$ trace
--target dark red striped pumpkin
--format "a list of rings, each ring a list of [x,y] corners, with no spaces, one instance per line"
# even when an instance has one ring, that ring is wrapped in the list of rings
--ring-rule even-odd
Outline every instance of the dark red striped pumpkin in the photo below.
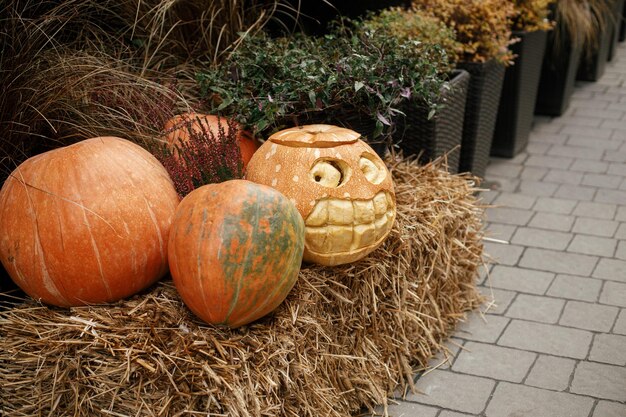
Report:
[[[261,318],[275,309],[285,298],[296,282],[301,263],[304,246],[304,223],[294,204],[273,188],[244,180],[232,180],[221,183],[205,185],[193,191],[184,198],[177,209],[172,225],[168,247],[170,271],[176,287],[187,306],[198,316],[207,323],[224,325],[235,328]]]

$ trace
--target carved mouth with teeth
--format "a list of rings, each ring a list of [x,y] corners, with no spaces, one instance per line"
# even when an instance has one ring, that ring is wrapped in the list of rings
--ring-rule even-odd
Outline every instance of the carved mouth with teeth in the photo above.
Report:
[[[395,204],[390,193],[381,190],[370,200],[352,200],[332,198],[319,200],[305,221],[306,230],[305,239],[305,259],[313,257],[326,257],[331,258],[338,255],[353,254],[355,259],[362,257],[364,253],[373,250],[388,233],[392,227],[395,216]]]

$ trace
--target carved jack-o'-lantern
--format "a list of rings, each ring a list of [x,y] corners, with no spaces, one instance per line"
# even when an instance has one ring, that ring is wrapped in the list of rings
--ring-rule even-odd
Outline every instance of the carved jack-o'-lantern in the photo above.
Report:
[[[293,201],[305,221],[306,228],[304,260],[325,265],[335,265],[353,262],[364,257],[379,246],[391,230],[396,214],[395,196],[391,176],[384,163],[367,143],[359,139],[361,135],[351,130],[329,125],[308,125],[280,131],[271,136],[253,156],[248,166],[246,178],[252,181],[274,187]]]

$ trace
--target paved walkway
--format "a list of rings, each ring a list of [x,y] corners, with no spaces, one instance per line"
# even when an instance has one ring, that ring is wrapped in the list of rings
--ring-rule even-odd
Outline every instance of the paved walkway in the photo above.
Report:
[[[452,353],[447,362],[423,375],[416,386],[424,394],[411,394],[388,410],[393,416],[420,417],[626,417],[626,44],[620,44],[616,60],[608,65],[606,73],[598,83],[578,83],[570,109],[562,118],[537,117],[527,150],[513,159],[493,159],[485,179],[494,183],[495,190],[484,194],[484,199],[499,206],[486,211],[490,236],[510,243],[487,242],[486,249],[498,262],[483,281],[482,292],[495,298],[494,304],[482,306],[482,314],[473,314],[456,332],[449,345]]]

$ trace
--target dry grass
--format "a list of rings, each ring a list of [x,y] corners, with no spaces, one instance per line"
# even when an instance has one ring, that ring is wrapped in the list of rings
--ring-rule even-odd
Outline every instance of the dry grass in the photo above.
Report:
[[[213,65],[236,47],[243,33],[253,32],[265,25],[281,5],[280,1],[200,0],[75,0],[56,1],[8,0],[0,4],[0,141],[1,181],[21,162],[34,154],[79,140],[106,134],[123,137],[140,143],[158,134],[163,122],[179,110],[199,107],[194,79],[198,64]]]
[[[233,416],[346,416],[384,403],[396,385],[411,385],[414,373],[423,368],[464,313],[482,301],[475,287],[476,271],[482,260],[482,208],[477,204],[470,179],[451,175],[431,165],[424,167],[397,158],[392,164],[398,204],[397,222],[387,242],[378,250],[359,263],[331,268],[305,265],[289,298],[270,316],[235,331],[204,325],[192,316],[178,296],[170,280],[162,282],[145,293],[109,306],[62,309],[45,307],[30,299],[0,312],[0,387],[0,411],[12,416],[50,415],[61,416],[171,416],[190,415]]]

